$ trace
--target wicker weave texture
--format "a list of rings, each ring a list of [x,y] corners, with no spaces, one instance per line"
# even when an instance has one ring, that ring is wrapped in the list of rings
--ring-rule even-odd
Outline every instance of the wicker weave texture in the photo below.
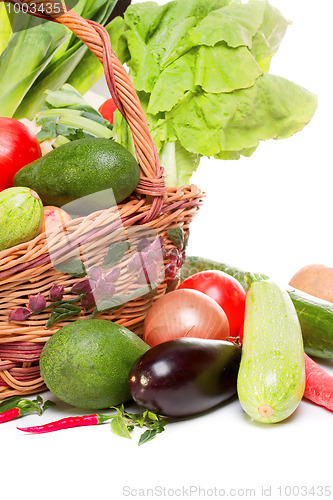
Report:
[[[36,315],[23,322],[8,322],[9,315],[16,307],[26,307],[30,296],[40,293],[47,298],[53,283],[64,285],[64,299],[74,298],[70,293],[73,286],[80,279],[56,270],[51,256],[56,254],[58,261],[71,259],[79,247],[94,261],[93,245],[106,248],[114,242],[120,229],[124,232],[130,228],[146,228],[163,237],[166,254],[163,264],[164,270],[168,265],[167,252],[176,245],[168,235],[168,230],[179,227],[188,235],[189,226],[203,199],[203,193],[194,185],[177,188],[166,188],[155,145],[151,137],[142,107],[127,73],[111,49],[109,38],[105,29],[93,22],[85,20],[71,10],[53,20],[48,16],[40,16],[65,25],[82,40],[103,64],[107,83],[111,94],[130,127],[141,172],[139,185],[131,197],[120,205],[73,220],[66,227],[67,247],[62,244],[61,229],[55,228],[54,233],[41,233],[34,240],[0,252],[0,400],[9,396],[33,394],[46,389],[39,372],[39,359],[42,347],[52,334],[69,321],[91,317],[91,310],[82,309],[80,314],[66,321],[59,322],[50,328],[46,328],[48,313]],[[101,313],[97,317],[117,322],[140,335],[145,316],[152,302],[166,292],[167,283],[164,278],[151,296],[138,298],[125,303],[117,310]],[[128,292],[133,286],[124,272],[125,279],[120,282],[118,293]],[[125,259],[121,266],[128,265]]]

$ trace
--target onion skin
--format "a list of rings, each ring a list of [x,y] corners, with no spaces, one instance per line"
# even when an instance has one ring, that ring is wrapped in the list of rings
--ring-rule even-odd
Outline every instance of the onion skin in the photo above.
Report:
[[[226,340],[230,334],[229,323],[226,315],[222,308],[212,299],[201,292],[195,290],[185,289],[170,292],[160,298],[153,304],[149,310],[144,323],[144,327],[143,340],[152,347],[166,341],[184,337],[190,337],[222,340]]]
[[[129,376],[130,391],[135,402],[144,408],[164,416],[177,417],[185,417],[206,411],[236,395],[237,379],[241,356],[241,347],[228,341],[191,338],[181,338],[160,344],[152,348],[145,353],[134,363]]]

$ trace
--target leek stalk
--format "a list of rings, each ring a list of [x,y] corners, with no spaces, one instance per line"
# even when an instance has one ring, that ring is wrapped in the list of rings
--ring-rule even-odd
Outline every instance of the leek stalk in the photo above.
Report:
[[[9,11],[5,3],[0,3],[0,116],[32,119],[35,114],[39,112],[45,102],[45,90],[58,90],[65,84],[88,50],[84,44],[64,26],[48,21],[42,21],[22,12],[15,14]],[[104,24],[112,12],[117,0],[80,0],[74,9],[86,18]]]
[[[7,11],[5,7],[4,3],[0,3],[0,56],[7,46],[12,35],[12,31],[10,22]]]

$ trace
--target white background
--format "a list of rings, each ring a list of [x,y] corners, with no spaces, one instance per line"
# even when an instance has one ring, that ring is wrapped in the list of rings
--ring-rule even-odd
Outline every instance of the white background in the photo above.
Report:
[[[166,431],[151,442],[137,447],[139,433],[135,432],[132,441],[119,438],[112,434],[108,425],[64,431],[37,436],[21,434],[15,426],[36,425],[67,416],[85,413],[59,402],[42,417],[32,416],[0,426],[1,463],[0,472],[1,499],[35,498],[84,499],[97,498],[121,500],[126,486],[132,489],[131,498],[141,498],[139,488],[167,487],[170,497],[177,495],[176,487],[207,487],[206,497],[216,498],[213,489],[239,489],[236,498],[263,498],[262,489],[272,487],[271,498],[285,498],[284,486],[331,486],[333,496],[331,453],[333,413],[303,400],[293,416],[283,423],[267,426],[250,422],[236,400],[203,416],[167,426]],[[318,95],[319,105],[314,119],[303,131],[286,140],[262,143],[252,157],[233,162],[204,159],[192,180],[208,193],[205,204],[192,226],[189,254],[203,256],[255,271],[262,271],[283,284],[303,265],[314,262],[333,265],[332,238],[332,116],[333,112],[331,24],[333,17],[333,0],[271,0],[272,4],[293,21],[278,52],[273,58],[271,72],[295,81]],[[300,490],[288,498],[317,498]],[[332,363],[320,362],[332,374]],[[193,494],[190,498],[205,498],[203,489],[200,496]],[[246,490],[250,488],[256,489],[256,496]],[[163,498],[148,493],[147,498]]]

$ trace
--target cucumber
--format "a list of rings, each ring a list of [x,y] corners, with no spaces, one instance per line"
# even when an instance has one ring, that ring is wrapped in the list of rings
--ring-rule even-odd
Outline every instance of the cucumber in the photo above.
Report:
[[[295,307],[301,327],[305,352],[309,355],[325,359],[333,359],[333,304],[324,300],[317,298],[288,286],[287,285],[286,289]],[[213,269],[220,270],[232,276],[240,282],[247,292],[251,282],[262,279],[267,279],[267,276],[253,273],[248,273],[235,267],[231,267],[225,264],[198,257],[188,257],[185,262],[182,269],[182,279],[201,271]]]
[[[274,423],[284,420],[292,414],[299,404],[304,394],[305,384],[304,352],[301,329],[295,308],[288,294],[274,283],[269,281],[257,281],[252,284],[247,294],[245,312],[244,333],[242,354],[237,383],[237,390],[240,403],[245,412],[254,420],[265,423]]]
[[[243,287],[247,292],[251,283],[251,282],[262,279],[268,279],[268,277],[262,274],[250,273],[235,267],[232,267],[226,264],[203,258],[195,256],[186,257],[186,259],[181,270],[181,280],[183,281],[190,276],[196,273],[208,270],[219,270],[224,272],[229,275],[234,277]]]
[[[38,194],[34,191],[25,187],[13,187],[5,190],[0,193],[0,251],[10,248],[14,246],[31,240],[39,234],[43,218],[43,207],[42,202]]]

